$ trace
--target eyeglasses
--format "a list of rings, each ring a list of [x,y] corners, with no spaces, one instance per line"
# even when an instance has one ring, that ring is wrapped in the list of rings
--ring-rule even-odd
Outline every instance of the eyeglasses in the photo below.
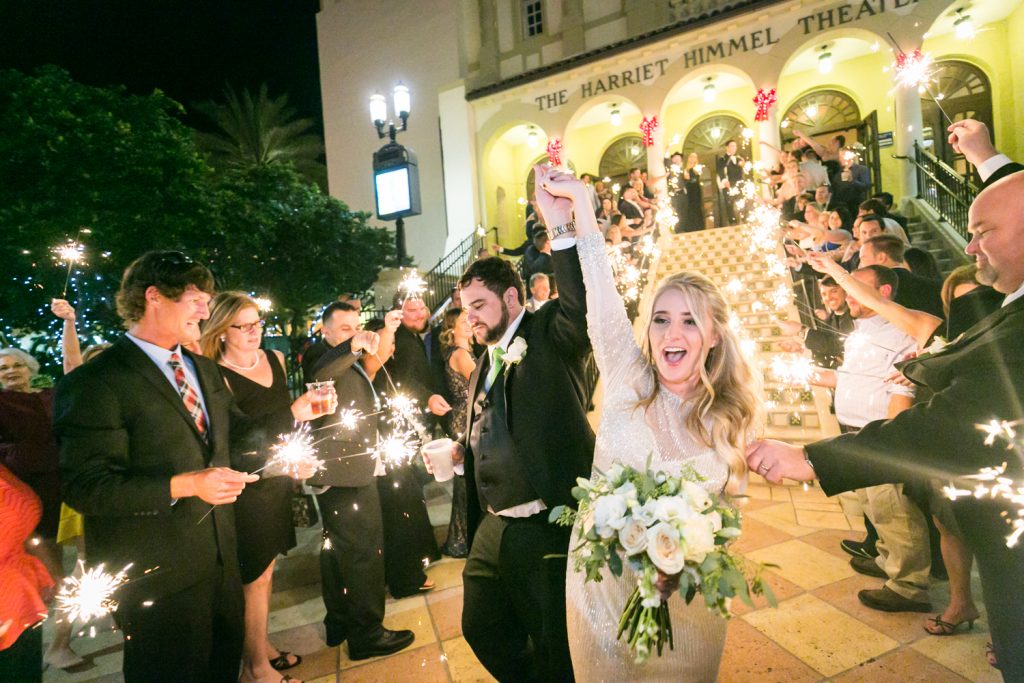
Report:
[[[255,322],[243,324],[234,324],[230,325],[231,328],[236,329],[244,333],[248,333],[265,327],[265,321],[261,319]]]

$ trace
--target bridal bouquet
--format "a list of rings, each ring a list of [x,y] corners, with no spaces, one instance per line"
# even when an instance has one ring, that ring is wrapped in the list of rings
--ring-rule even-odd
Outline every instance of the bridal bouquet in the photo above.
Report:
[[[576,571],[585,571],[587,581],[601,581],[604,566],[616,577],[621,577],[625,563],[635,572],[637,585],[624,606],[616,637],[625,635],[638,663],[645,661],[655,649],[660,657],[665,643],[673,649],[673,635],[667,600],[676,589],[689,604],[699,592],[709,609],[729,618],[729,601],[735,596],[752,606],[751,595],[764,595],[772,606],[776,602],[761,573],[767,565],[757,565],[752,578],[746,576],[743,566],[745,561],[729,551],[729,543],[740,535],[740,513],[700,486],[701,477],[690,467],[676,478],[659,471],[641,471],[615,462],[606,474],[599,471],[590,479],[579,478],[571,493],[578,502],[578,511],[561,505],[551,511],[550,521],[567,527],[579,520],[578,543],[569,550]]]

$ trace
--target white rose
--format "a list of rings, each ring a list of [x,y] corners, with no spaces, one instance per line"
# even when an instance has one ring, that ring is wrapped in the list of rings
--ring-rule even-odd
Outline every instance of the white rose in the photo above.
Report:
[[[518,364],[525,355],[527,348],[527,343],[525,339],[521,337],[515,337],[511,343],[502,358],[503,362],[507,364]]]
[[[710,522],[705,515],[696,515],[683,521],[681,532],[687,555],[694,561],[699,563],[703,561],[707,553],[715,549],[714,533]]]
[[[632,513],[633,517],[643,523],[645,527],[650,526],[657,520],[657,500],[650,499],[642,505],[632,509]]]
[[[722,529],[723,524],[721,514],[716,510],[710,511],[712,512],[705,513],[704,517],[709,521],[713,532],[716,533]]]
[[[663,522],[677,522],[686,518],[692,515],[692,511],[690,506],[687,501],[678,496],[664,496],[657,499],[655,508],[657,519]]]
[[[622,528],[625,523],[627,508],[625,498],[618,495],[610,494],[598,498],[594,505],[594,523],[598,533],[602,538],[607,539],[614,537],[616,531]]]
[[[628,518],[618,535],[619,541],[627,555],[634,555],[641,552],[647,548],[647,529],[645,525],[637,519],[632,518]]]
[[[678,532],[672,525],[665,522],[660,522],[647,531],[647,554],[656,567],[666,575],[674,575],[682,571],[686,560],[679,538]]]
[[[712,506],[712,501],[710,496],[706,490],[699,485],[689,481],[683,481],[683,489],[691,502],[694,508],[700,511],[706,510]]]

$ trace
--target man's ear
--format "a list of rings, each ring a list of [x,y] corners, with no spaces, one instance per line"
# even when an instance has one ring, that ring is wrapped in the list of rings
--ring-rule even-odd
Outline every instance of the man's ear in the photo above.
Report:
[[[151,285],[146,288],[144,295],[146,301],[152,304],[158,304],[162,295],[159,290],[155,285]]]

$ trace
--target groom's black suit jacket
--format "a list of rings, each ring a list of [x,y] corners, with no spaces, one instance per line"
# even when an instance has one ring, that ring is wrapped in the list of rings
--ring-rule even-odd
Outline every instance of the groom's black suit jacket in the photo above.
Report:
[[[526,312],[515,335],[526,340],[527,350],[520,363],[509,367],[504,384],[507,420],[513,443],[515,459],[525,469],[532,488],[549,508],[559,505],[575,505],[571,490],[577,478],[591,476],[595,437],[586,416],[587,398],[584,379],[584,361],[591,348],[586,325],[586,300],[581,270],[576,248],[552,251],[555,275],[559,284],[559,296],[535,313]],[[486,352],[479,359],[469,382],[469,409],[461,441],[466,449],[465,479],[467,486],[470,539],[480,521],[481,508],[475,480],[474,459],[469,437],[474,415],[474,398],[482,389],[489,363]]]
[[[994,171],[989,178],[986,179],[982,185],[983,190],[987,188],[999,180],[1012,174],[1017,172],[1024,171],[1024,166],[1019,163],[1011,161]]]
[[[171,502],[170,477],[212,466],[253,470],[261,464],[262,457],[235,455],[259,450],[283,423],[290,424],[290,412],[257,424],[240,412],[214,361],[184,351],[194,363],[208,418],[209,445],[201,438],[178,393],[158,367],[134,342],[122,335],[108,350],[63,378],[55,393],[55,430],[59,440],[62,489],[65,502],[83,514],[86,548],[90,566],[102,562],[114,572],[133,562],[129,575],[133,580],[118,591],[119,600],[160,598],[198,583],[218,570],[219,561],[227,572],[238,572],[233,505],[211,506],[195,496]],[[142,571],[159,568],[142,578]]]

